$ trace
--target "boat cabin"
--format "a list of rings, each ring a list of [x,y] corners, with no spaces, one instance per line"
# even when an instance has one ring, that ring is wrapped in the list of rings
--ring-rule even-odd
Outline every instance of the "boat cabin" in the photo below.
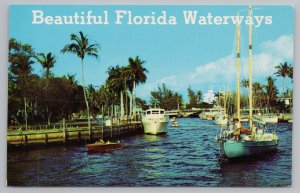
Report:
[[[146,115],[157,114],[164,115],[165,114],[165,110],[163,109],[150,109],[146,110]]]

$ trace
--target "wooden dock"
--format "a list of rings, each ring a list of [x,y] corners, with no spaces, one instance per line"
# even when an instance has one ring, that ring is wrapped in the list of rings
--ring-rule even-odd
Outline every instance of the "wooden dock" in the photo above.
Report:
[[[88,127],[72,127],[52,129],[38,130],[30,130],[26,131],[18,130],[8,132],[7,136],[7,140],[8,146],[26,146],[35,145],[60,144],[58,143],[64,144],[69,142],[73,142],[92,141],[98,140],[101,138],[107,139],[111,139],[123,136],[132,134],[143,133],[143,128],[141,123],[130,123],[130,124],[107,126],[92,126],[90,134]]]

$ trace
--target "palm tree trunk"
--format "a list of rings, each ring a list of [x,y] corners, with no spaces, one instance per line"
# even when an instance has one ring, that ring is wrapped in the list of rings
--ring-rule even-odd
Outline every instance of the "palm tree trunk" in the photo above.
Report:
[[[120,103],[120,107],[121,105],[120,110],[121,116],[120,114],[122,120],[124,117],[124,106],[123,102],[124,104],[123,99],[123,91],[120,91],[120,98],[121,96]]]
[[[133,109],[133,111],[134,121],[136,117],[136,83],[134,80],[133,94],[133,100],[132,98],[133,103],[132,107]]]
[[[91,128],[90,119],[89,106],[87,98],[85,89],[84,74],[84,68],[83,59],[81,59],[82,69],[82,81],[83,87],[84,97],[87,109],[87,115],[88,119],[87,117],[88,123],[89,135],[91,135]]]
[[[129,97],[129,117],[133,116],[132,115],[132,93],[129,89],[127,92],[127,94]]]
[[[283,77],[283,91],[282,95],[284,98],[285,88],[285,77]]]
[[[51,115],[49,115],[49,109],[48,98],[48,94],[49,80],[49,75],[48,77],[49,73],[49,68],[47,68],[46,73],[46,98],[45,96],[46,100],[46,111],[48,119],[47,118],[48,122],[48,126],[50,126],[51,123],[50,122]]]
[[[127,94],[127,90],[126,79],[124,83],[125,87],[124,85],[125,91],[125,108],[126,122],[128,119],[128,103]]]

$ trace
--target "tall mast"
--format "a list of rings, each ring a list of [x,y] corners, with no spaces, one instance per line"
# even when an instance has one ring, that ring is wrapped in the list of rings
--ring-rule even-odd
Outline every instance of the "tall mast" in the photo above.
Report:
[[[250,4],[249,6],[249,16],[251,19],[251,23],[249,23],[249,128],[252,128],[252,111],[253,111],[252,107],[253,103],[252,98],[252,8]]]
[[[237,57],[237,61],[236,59],[237,65],[237,117],[240,121],[240,24],[237,24],[236,27],[236,41]],[[239,13],[238,16],[239,18]]]
[[[227,100],[226,91],[224,91],[224,111],[226,115],[227,112],[226,107],[227,109],[226,102]]]

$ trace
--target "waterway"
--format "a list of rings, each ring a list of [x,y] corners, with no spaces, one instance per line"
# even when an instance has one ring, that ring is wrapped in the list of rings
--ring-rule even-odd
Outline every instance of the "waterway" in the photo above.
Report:
[[[277,151],[263,156],[242,159],[234,161],[228,160],[220,153],[219,147],[215,140],[218,128],[212,121],[201,120],[197,118],[185,119],[178,119],[180,127],[170,127],[167,134],[158,136],[142,134],[121,138],[126,147],[122,150],[118,150],[108,153],[88,153],[84,144],[64,146],[57,146],[38,149],[30,149],[26,151],[9,151],[7,157],[7,182],[9,186],[131,186],[183,186],[220,187],[262,187],[291,186],[292,154],[292,123],[280,123],[276,125],[280,141]]]

